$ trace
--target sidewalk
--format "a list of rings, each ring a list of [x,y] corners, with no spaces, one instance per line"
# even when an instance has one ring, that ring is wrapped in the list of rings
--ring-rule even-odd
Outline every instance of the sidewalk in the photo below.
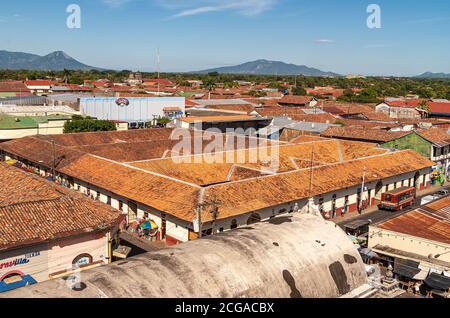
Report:
[[[350,214],[348,214],[343,217],[336,217],[333,221],[337,224],[347,223],[354,220],[364,218],[364,219],[369,218],[376,213],[380,211],[377,206],[372,206],[364,210],[362,214],[358,214],[357,212]],[[417,193],[417,204],[413,207],[415,210],[420,203],[421,198],[434,193],[442,189],[450,188],[450,183],[446,183],[442,187],[438,185],[431,186],[428,188]]]

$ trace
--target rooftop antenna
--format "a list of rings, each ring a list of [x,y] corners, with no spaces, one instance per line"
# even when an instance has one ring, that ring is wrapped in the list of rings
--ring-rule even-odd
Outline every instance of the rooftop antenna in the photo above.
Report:
[[[157,82],[158,90],[157,94],[159,97],[160,93],[160,85],[159,81],[160,77],[160,51],[158,47],[157,52],[157,77],[158,81]]]

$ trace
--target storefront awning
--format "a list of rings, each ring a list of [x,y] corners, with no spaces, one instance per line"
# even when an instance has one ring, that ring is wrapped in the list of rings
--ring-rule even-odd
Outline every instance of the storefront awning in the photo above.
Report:
[[[422,271],[419,267],[420,263],[412,260],[397,258],[395,258],[394,267],[394,273],[398,275],[402,276],[406,278],[413,279]]]
[[[37,282],[36,280],[29,275],[24,275],[26,276],[23,276],[18,280],[12,283],[0,282],[0,293],[1,293],[24,287],[30,285],[36,284]]]
[[[424,282],[425,284],[433,289],[434,289],[442,291],[448,291],[450,288],[450,277],[446,277],[446,276],[435,273],[431,273],[426,279]]]

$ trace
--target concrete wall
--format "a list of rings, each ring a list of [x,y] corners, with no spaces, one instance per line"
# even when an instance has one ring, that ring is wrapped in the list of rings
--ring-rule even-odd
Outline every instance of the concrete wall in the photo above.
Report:
[[[86,254],[92,256],[92,263],[96,263],[100,262],[105,264],[109,263],[108,256],[108,242],[110,234],[104,232],[102,233],[90,233],[85,235],[69,237],[63,240],[54,241],[49,244],[48,260],[49,272],[50,277],[60,275],[65,272],[70,272],[73,268],[73,262],[75,258],[81,255]]]
[[[74,270],[73,261],[79,256],[83,255],[90,256],[92,262],[82,263],[81,271],[91,267],[109,263],[109,253],[108,242],[113,233],[118,229],[114,229],[110,232],[106,231],[102,232],[84,234],[65,238],[50,242],[22,248],[8,250],[0,253],[0,281],[12,274],[17,274],[21,276],[29,275],[38,282],[42,282],[57,277],[67,276]],[[10,263],[16,261],[16,264]]]
[[[423,238],[412,236],[405,234],[382,229],[375,226],[369,226],[369,248],[373,248],[377,245],[388,246],[392,248],[420,255],[427,258],[430,255],[435,255],[440,254],[439,260],[445,262],[450,263],[450,244],[447,244],[435,241],[427,240]]]
[[[54,135],[63,133],[64,125],[66,121],[51,121],[47,123],[40,124],[35,128],[11,129],[0,129],[0,140],[10,140],[17,139],[29,136],[38,135]]]

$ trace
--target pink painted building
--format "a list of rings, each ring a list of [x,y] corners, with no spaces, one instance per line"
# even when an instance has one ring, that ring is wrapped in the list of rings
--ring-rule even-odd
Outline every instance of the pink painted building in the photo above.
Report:
[[[111,262],[112,254],[111,250],[118,232],[119,225],[123,218],[118,211],[100,202],[92,200],[80,194],[52,183],[14,167],[4,164],[0,164],[0,292],[6,291],[79,272],[83,270]]]

